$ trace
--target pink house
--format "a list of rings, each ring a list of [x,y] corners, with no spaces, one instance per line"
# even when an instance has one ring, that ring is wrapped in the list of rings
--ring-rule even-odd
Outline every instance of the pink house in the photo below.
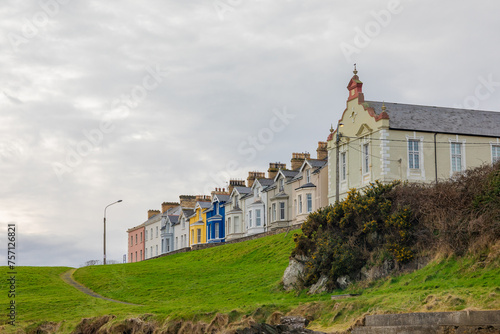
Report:
[[[144,251],[145,247],[144,236],[145,229],[144,224],[131,228],[127,231],[128,233],[128,263],[135,262],[144,260]]]

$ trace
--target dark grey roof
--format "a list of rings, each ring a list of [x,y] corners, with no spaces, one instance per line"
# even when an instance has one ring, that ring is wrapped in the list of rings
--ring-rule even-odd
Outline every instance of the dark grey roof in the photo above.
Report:
[[[192,216],[195,211],[193,211],[195,210],[190,208],[188,209],[182,209],[182,210],[184,214],[184,216],[188,217]]]
[[[274,182],[274,180],[272,179],[264,178],[260,178],[262,179],[258,179],[258,182],[264,187],[272,185]]]
[[[387,114],[389,115],[389,128],[394,129],[457,134],[500,137],[500,112],[461,109],[442,107],[413,105],[396,103],[369,101],[365,102],[379,115],[382,111],[382,105],[385,104]]]
[[[227,202],[229,200],[230,196],[231,195],[218,194],[213,195],[216,196],[219,200],[219,202]]]
[[[172,224],[174,224],[178,222],[179,216],[177,215],[169,215],[169,220],[170,220]]]
[[[251,188],[247,187],[235,186],[234,189],[235,189],[241,194],[246,194],[251,192]]]
[[[210,208],[211,204],[211,202],[201,202],[201,201],[196,203],[203,209]]]
[[[324,166],[328,162],[325,160],[309,159],[305,160],[313,167],[311,168],[320,168]]]
[[[303,185],[297,188],[296,187],[296,191],[297,189],[310,188],[315,187],[317,186],[312,183],[307,183]]]
[[[291,178],[295,176],[298,172],[298,171],[285,170],[281,170],[281,171],[286,178]]]

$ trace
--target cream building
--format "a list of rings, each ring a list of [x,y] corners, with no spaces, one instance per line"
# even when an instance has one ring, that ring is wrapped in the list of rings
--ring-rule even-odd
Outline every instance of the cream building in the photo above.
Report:
[[[485,163],[491,163],[500,159],[500,113],[496,112],[413,105],[364,100],[361,83],[356,70],[348,85],[349,95],[346,108],[334,131],[332,127],[328,142],[329,180],[328,185],[329,203],[335,203],[337,196],[337,175],[339,180],[338,185],[339,199],[345,198],[350,188],[362,188],[377,180],[384,182],[396,180],[407,180],[411,182],[435,182],[446,179],[471,167],[475,167]],[[337,174],[337,152],[339,161]]]

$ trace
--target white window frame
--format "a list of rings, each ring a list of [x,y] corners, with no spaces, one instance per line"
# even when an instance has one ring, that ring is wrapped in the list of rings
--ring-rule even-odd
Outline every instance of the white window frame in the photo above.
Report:
[[[284,180],[285,179],[281,178],[279,180],[279,192],[285,191],[284,190]]]
[[[347,153],[348,152],[344,151],[340,153],[340,165],[341,169],[340,178],[341,181],[346,181],[347,177]]]
[[[303,210],[302,201],[302,196],[300,193],[298,196],[298,213],[301,214],[302,214],[302,208]]]
[[[157,239],[159,235],[158,232],[159,230],[157,225],[156,228],[156,237]]]
[[[307,169],[306,172],[306,183],[310,183],[311,181],[311,172],[310,174],[311,170],[309,169]]]
[[[252,210],[249,210],[248,214],[249,222],[249,228],[252,228],[253,227],[252,214]]]
[[[276,203],[272,203],[272,221],[276,221],[277,216]]]
[[[313,212],[312,211],[313,204],[312,201],[312,195],[311,193],[307,193],[306,195],[307,209],[307,213]]]
[[[233,221],[234,225],[234,233],[240,233],[241,231],[239,219],[240,218],[239,216],[235,216]]]
[[[227,220],[227,233],[230,234],[232,229],[231,228],[231,217],[228,217]]]
[[[369,154],[370,147],[370,143],[368,142],[363,142],[362,147],[362,174],[365,175],[369,174],[370,172],[370,152]]]
[[[420,170],[421,168],[421,158],[420,160],[421,152],[421,141],[418,139],[413,138],[409,138],[407,139],[408,161],[408,168],[414,170]]]
[[[423,147],[424,140],[424,136],[417,137],[417,133],[415,131],[412,136],[406,135],[407,144],[406,148],[407,152],[407,158],[408,160],[406,169],[407,179],[425,180],[424,155],[424,145]],[[410,164],[411,158],[411,154],[418,154],[418,161],[419,165],[418,168],[411,168]],[[418,142],[418,151],[410,151],[410,142]]]
[[[499,142],[497,138],[497,143],[490,143],[491,149],[491,159],[492,163],[494,163],[498,161],[500,161],[500,140]]]
[[[215,223],[214,230],[215,228],[213,239],[218,239],[220,235],[219,227],[219,223]]]
[[[466,141],[464,140],[459,140],[458,136],[458,134],[454,140],[450,139],[449,138],[450,146],[450,176],[451,176],[456,173],[460,173],[464,171],[466,166],[465,161],[466,161],[465,152],[465,145]],[[460,159],[460,168],[459,170],[455,170],[453,169],[454,165],[453,161],[457,158],[458,156]],[[459,145],[460,149],[460,155],[456,154],[453,150],[454,145]]]
[[[279,220],[282,221],[286,220],[286,203],[282,201],[280,201],[279,204]]]
[[[149,240],[148,239],[148,233],[146,232],[148,232],[146,228],[145,230],[145,241]]]
[[[261,218],[261,211],[260,209],[256,209],[255,212],[256,227],[260,227],[262,225]]]
[[[201,242],[202,233],[201,233],[202,231],[199,227],[197,230],[197,244],[200,244]]]

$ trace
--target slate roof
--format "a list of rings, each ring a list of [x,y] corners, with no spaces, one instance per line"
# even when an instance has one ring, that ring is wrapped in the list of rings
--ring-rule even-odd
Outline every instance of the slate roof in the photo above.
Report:
[[[272,185],[274,182],[274,180],[272,179],[264,178],[260,178],[262,179],[258,179],[258,182],[264,187]]]
[[[194,209],[189,208],[187,209],[182,209],[183,212],[185,217],[189,217],[192,216],[195,211]]]
[[[310,159],[305,160],[313,167],[311,168],[320,168],[327,164],[327,162],[326,160]]]
[[[235,189],[241,194],[247,194],[251,192],[251,188],[247,187],[235,186],[234,189]]]
[[[298,172],[299,171],[285,170],[281,170],[281,171],[286,178],[291,178],[295,176]]]
[[[219,200],[219,202],[227,202],[229,200],[230,196],[231,195],[218,194],[213,195],[216,196]]]
[[[372,107],[377,115],[382,112],[382,105],[385,104],[386,112],[389,116],[389,129],[410,130],[429,132],[484,136],[500,137],[500,112],[461,109],[444,107],[426,106],[395,103],[372,101],[365,101],[371,107]]]
[[[212,206],[211,202],[197,202],[198,205],[203,209],[210,208],[211,204]]]
[[[169,219],[173,225],[174,224],[177,223],[179,219],[179,216],[177,215],[169,215]]]

